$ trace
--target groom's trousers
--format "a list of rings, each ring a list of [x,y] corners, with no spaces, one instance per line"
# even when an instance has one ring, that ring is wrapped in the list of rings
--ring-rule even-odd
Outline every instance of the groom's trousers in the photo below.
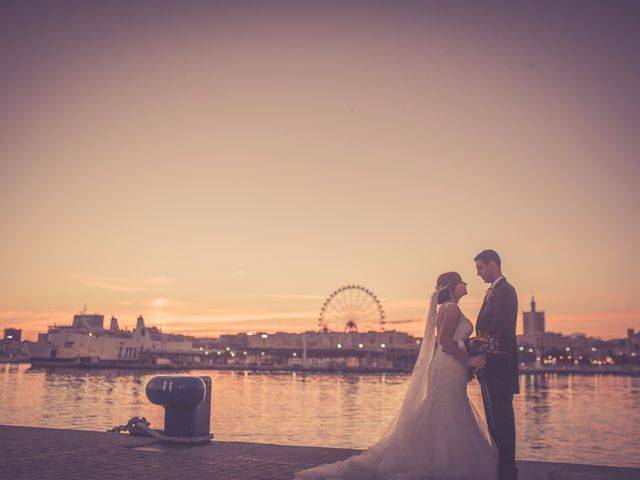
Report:
[[[516,480],[518,475],[518,471],[515,459],[515,445],[516,441],[515,422],[513,407],[513,394],[494,384],[489,380],[484,378],[485,385],[482,389],[483,402],[489,430],[494,440],[499,452],[499,460],[498,471],[500,480]]]

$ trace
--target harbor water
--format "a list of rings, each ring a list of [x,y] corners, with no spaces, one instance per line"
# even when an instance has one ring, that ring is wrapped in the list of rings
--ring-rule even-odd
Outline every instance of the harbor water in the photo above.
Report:
[[[182,372],[189,375],[210,375],[213,382],[212,430],[217,440],[353,448],[364,448],[375,441],[400,406],[409,376],[405,374],[310,374],[289,372],[207,371]],[[640,421],[640,376],[531,374],[520,376],[521,394],[514,397],[517,425],[518,459],[635,467],[640,467],[640,437],[636,431]],[[26,364],[0,364],[0,424],[92,430],[106,430],[125,423],[131,416],[145,416],[155,428],[162,428],[164,410],[146,400],[145,385],[158,372],[115,370],[34,369]],[[482,412],[479,384],[474,382],[469,385],[469,395],[476,407]]]

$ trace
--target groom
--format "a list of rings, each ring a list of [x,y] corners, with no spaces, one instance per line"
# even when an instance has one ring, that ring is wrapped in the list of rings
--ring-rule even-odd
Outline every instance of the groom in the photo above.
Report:
[[[499,463],[498,467],[500,480],[516,480],[518,475],[515,457],[515,422],[512,402],[514,394],[519,394],[516,334],[516,325],[518,306],[516,291],[501,273],[501,257],[493,250],[483,250],[475,258],[477,273],[490,287],[484,299],[476,324],[476,335],[500,336],[500,350],[506,352],[506,355],[491,355],[487,359],[483,377],[480,381],[484,383],[482,390],[483,402],[489,430],[499,450]]]

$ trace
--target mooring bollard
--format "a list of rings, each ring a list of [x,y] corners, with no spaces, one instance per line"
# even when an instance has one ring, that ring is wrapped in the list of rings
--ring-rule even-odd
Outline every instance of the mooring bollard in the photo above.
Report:
[[[149,400],[153,403],[163,406],[165,411],[164,435],[171,437],[205,437],[210,435],[211,393],[212,386],[210,376],[156,376],[149,381],[146,387],[146,393]]]

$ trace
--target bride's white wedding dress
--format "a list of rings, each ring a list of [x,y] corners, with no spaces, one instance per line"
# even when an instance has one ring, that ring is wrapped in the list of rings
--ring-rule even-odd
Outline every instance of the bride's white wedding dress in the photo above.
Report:
[[[492,441],[485,422],[467,397],[467,367],[438,347],[435,333],[436,305],[437,291],[432,298],[420,352],[401,409],[380,440],[361,454],[336,463],[322,465],[296,473],[295,480],[493,480],[497,479],[497,450]],[[473,324],[462,314],[453,336],[454,341],[468,339],[473,331]],[[448,303],[439,308],[450,308]]]

